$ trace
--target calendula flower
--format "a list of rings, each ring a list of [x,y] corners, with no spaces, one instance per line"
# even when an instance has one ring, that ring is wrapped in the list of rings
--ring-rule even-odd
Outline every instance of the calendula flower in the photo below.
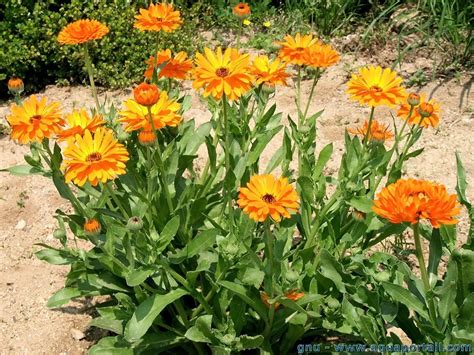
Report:
[[[332,46],[320,43],[316,43],[308,48],[305,52],[306,52],[306,65],[319,68],[325,68],[331,66],[335,64],[340,60],[340,56],[338,52],[333,49]]]
[[[257,85],[266,84],[271,86],[280,85],[287,85],[286,80],[289,76],[286,72],[286,64],[282,62],[278,59],[276,59],[271,62],[266,55],[262,55],[255,58],[252,65],[249,67],[249,71],[255,79]]]
[[[303,297],[305,296],[304,292],[299,292],[296,290],[292,290],[284,293],[286,297],[287,298],[292,300],[296,302],[298,300]]]
[[[164,77],[168,78],[181,79],[186,79],[187,75],[192,68],[192,61],[188,58],[186,53],[182,51],[177,53],[175,57],[171,57],[171,51],[168,49],[161,51],[157,53],[156,58],[152,55],[147,62],[148,66],[144,74],[147,79],[151,80],[153,75],[154,68],[160,66],[165,63],[161,68],[158,74],[158,78]]]
[[[396,182],[382,189],[374,203],[372,210],[377,214],[395,224],[399,224],[405,222],[415,224],[424,219],[429,221],[435,229],[444,224],[456,224],[457,220],[455,218],[460,212],[456,194],[449,195],[443,185],[423,180],[407,179],[401,179]]]
[[[175,101],[168,98],[167,92],[161,91],[159,100],[152,106],[150,108],[152,115],[155,129],[160,129],[166,126],[176,127],[181,122],[181,116],[177,113],[180,108],[180,104]],[[120,118],[117,120],[125,124],[124,131],[129,132],[142,129],[146,131],[151,131],[153,128],[151,124],[148,109],[138,103],[134,99],[130,99],[124,102],[125,110],[119,112]]]
[[[419,94],[415,93],[410,93],[407,98],[407,103],[411,106],[415,106],[419,105],[420,101],[421,98]]]
[[[308,49],[319,42],[319,41],[310,34],[308,35],[302,35],[298,32],[294,38],[290,35],[286,35],[283,42],[277,42],[277,44],[281,46],[279,53],[279,57],[284,61],[291,64],[302,65],[310,65],[310,62],[308,60]]]
[[[274,221],[279,222],[282,217],[287,218],[291,217],[289,211],[297,211],[299,207],[299,198],[293,186],[289,184],[287,178],[281,178],[277,179],[271,175],[266,174],[264,175],[255,175],[251,177],[247,187],[240,188],[238,203],[239,207],[254,220],[258,222],[263,222],[270,216]]]
[[[251,24],[251,21],[247,19],[243,20],[243,25],[248,26],[252,25]]]
[[[85,19],[79,20],[69,24],[64,28],[60,32],[57,39],[59,43],[72,45],[73,44],[80,44],[94,40],[100,39],[109,33],[109,28],[105,25],[96,20]]]
[[[160,97],[160,94],[157,86],[153,84],[141,83],[133,90],[134,98],[137,103],[143,106],[147,107],[152,106],[157,103]]]
[[[101,226],[100,222],[96,219],[92,218],[93,219],[87,219],[83,227],[85,234],[90,236],[94,236],[100,234],[101,230]]]
[[[247,3],[239,2],[233,9],[233,14],[240,17],[244,17],[250,15],[251,11],[249,6]]]
[[[401,105],[397,113],[397,116],[405,120],[409,119],[408,120],[408,123],[412,125],[420,125],[425,128],[432,127],[437,127],[439,123],[440,106],[434,99],[427,101],[425,94],[421,94],[418,101],[418,105],[413,105],[414,108],[410,117],[408,118],[409,112],[411,107],[408,100]]]
[[[268,301],[269,299],[269,297],[266,292],[262,291],[261,290],[260,295],[261,299],[264,304],[265,304],[269,309],[271,305],[270,304]],[[279,302],[275,302],[274,304],[273,302],[274,309],[277,310],[280,306],[281,304]]]
[[[196,89],[204,88],[203,96],[207,97],[210,95],[218,100],[225,94],[229,100],[236,100],[250,89],[252,81],[252,76],[248,73],[249,58],[248,54],[241,54],[236,50],[228,47],[223,54],[220,46],[215,53],[205,47],[204,55],[200,53],[196,54],[195,64],[196,66],[193,72],[194,81],[192,86]]]
[[[9,91],[15,94],[20,94],[24,89],[24,84],[21,78],[13,78],[9,79],[7,84]]]
[[[125,147],[115,139],[111,130],[103,127],[99,127],[94,134],[86,129],[83,136],[76,135],[75,140],[70,140],[68,145],[64,151],[63,169],[65,169],[65,180],[67,184],[72,181],[79,186],[83,186],[88,180],[94,187],[100,182],[105,183],[109,180],[113,180],[118,175],[125,174],[125,164],[129,159],[129,155]]]
[[[182,20],[180,16],[180,12],[174,9],[172,4],[160,3],[156,4],[150,4],[149,9],[139,9],[140,14],[135,16],[136,21],[134,27],[142,31],[160,31],[171,32],[178,28],[182,24]]]
[[[144,146],[148,146],[153,145],[156,143],[157,139],[157,137],[154,131],[150,130],[141,130],[138,136],[139,143]]]
[[[382,143],[393,138],[394,136],[393,132],[389,130],[389,126],[378,122],[377,120],[373,120],[370,127],[370,131],[368,135],[368,139],[374,141]],[[367,135],[369,121],[367,119],[362,126],[355,129],[348,129],[349,133],[356,135],[360,135],[364,137]]]
[[[18,142],[22,144],[27,144],[33,142],[40,142],[45,138],[49,138],[60,132],[61,128],[64,124],[59,107],[59,103],[55,102],[49,104],[44,96],[40,101],[35,95],[31,95],[21,106],[13,103],[10,108],[12,114],[5,116],[10,125],[12,130],[11,137]]]
[[[74,138],[78,134],[82,136],[85,130],[89,130],[93,134],[96,130],[96,129],[106,124],[101,115],[96,115],[93,117],[89,116],[89,115],[85,109],[79,109],[81,110],[76,110],[66,116],[66,120],[68,128],[63,130],[59,132],[57,137],[59,141],[62,141],[70,138]]]
[[[271,27],[271,22],[269,21],[265,21],[263,24],[264,27],[269,28]]]
[[[352,99],[373,107],[382,105],[393,106],[398,104],[404,100],[406,96],[404,88],[401,85],[402,79],[398,76],[396,72],[388,68],[383,69],[379,66],[368,66],[360,69],[357,74],[353,74],[351,79],[348,83],[348,93]]]

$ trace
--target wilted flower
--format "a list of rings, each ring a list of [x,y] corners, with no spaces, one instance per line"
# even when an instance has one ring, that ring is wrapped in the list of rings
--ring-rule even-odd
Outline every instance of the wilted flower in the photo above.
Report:
[[[390,131],[389,126],[378,122],[376,119],[371,122],[370,131],[368,137],[369,140],[383,143],[385,141],[393,138],[394,134]],[[348,129],[349,133],[366,137],[367,135],[369,121],[367,119],[362,126],[355,129]]]

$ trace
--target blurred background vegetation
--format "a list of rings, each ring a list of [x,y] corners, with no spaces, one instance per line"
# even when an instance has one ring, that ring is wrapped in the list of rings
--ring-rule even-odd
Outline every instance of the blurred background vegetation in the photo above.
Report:
[[[420,53],[429,58],[437,57],[435,74],[457,73],[473,68],[473,50],[474,2],[468,0],[255,0],[248,2],[252,8],[251,25],[246,31],[248,39],[247,46],[268,51],[275,51],[274,41],[283,37],[286,33],[305,32],[314,32],[324,39],[334,41],[339,50],[349,51],[376,57],[381,48],[388,48],[394,55],[394,66]],[[156,47],[156,33],[142,33],[133,28],[134,17],[140,7],[147,7],[151,1],[139,0],[0,0],[0,97],[6,97],[6,79],[12,76],[24,77],[27,91],[38,90],[49,84],[65,84],[82,83],[86,76],[80,60],[75,60],[80,52],[73,46],[60,46],[55,39],[62,27],[75,20],[83,18],[92,18],[107,24],[111,30],[109,35],[92,45],[91,51],[96,68],[98,84],[110,88],[126,87],[142,79],[146,59],[152,54]],[[184,24],[179,30],[162,38],[163,43],[174,51],[184,50],[191,55],[206,44],[210,39],[225,43],[240,24],[232,14],[232,7],[239,1],[229,0],[177,0],[173,2],[182,13]],[[262,25],[267,20],[272,24],[268,29]]]

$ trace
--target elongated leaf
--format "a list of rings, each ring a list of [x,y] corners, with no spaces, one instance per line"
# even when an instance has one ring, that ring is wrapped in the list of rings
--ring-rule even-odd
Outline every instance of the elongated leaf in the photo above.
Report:
[[[355,197],[350,200],[350,205],[359,211],[366,213],[371,213],[373,204],[372,200],[369,199],[365,197]]]
[[[127,274],[126,281],[128,286],[132,287],[137,286],[144,282],[147,278],[155,272],[156,271],[152,268],[145,268],[144,267],[134,270]]]
[[[44,244],[37,244],[45,247],[45,248],[35,253],[36,257],[39,259],[47,262],[54,265],[63,265],[70,264],[78,259],[69,252],[65,250],[61,250],[50,247]]]
[[[134,353],[131,347],[131,345],[126,342],[118,336],[113,337],[106,337],[101,339],[97,344],[90,348],[88,354],[91,355],[133,355]]]
[[[232,292],[238,296],[251,307],[264,319],[266,319],[268,311],[263,305],[264,304],[255,300],[255,295],[251,294],[244,286],[228,281],[220,281],[219,284],[228,289]]]
[[[178,251],[174,254],[170,255],[170,259],[174,262],[179,262],[186,258],[190,258],[205,250],[214,244],[218,231],[217,229],[210,229],[204,231],[199,234],[184,248]]]
[[[343,272],[342,267],[338,262],[327,250],[323,249],[321,252],[321,259],[320,263],[321,267],[321,274],[332,281],[336,287],[339,291],[345,293],[346,291],[343,281],[342,276],[341,276]]]
[[[132,342],[137,341],[146,334],[155,319],[165,307],[188,293],[182,289],[175,289],[164,295],[155,294],[148,298],[138,306],[132,317],[125,327],[125,339]]]
[[[121,320],[115,319],[110,319],[103,317],[98,317],[93,319],[89,322],[89,326],[92,326],[103,329],[108,330],[115,333],[119,335],[123,335],[123,325]]]
[[[323,171],[324,167],[330,159],[333,152],[333,144],[331,143],[327,145],[320,151],[313,173],[313,178],[316,182],[317,181],[321,175]]]
[[[467,185],[466,174],[460,156],[458,152],[456,152],[457,175],[457,181],[456,190],[458,194],[459,199],[466,207],[470,208],[471,204],[468,200],[466,195]]]
[[[159,253],[166,249],[166,248],[173,239],[175,236],[179,228],[180,222],[180,218],[179,216],[175,216],[167,223],[160,234],[160,237],[158,241],[157,253]]]
[[[453,331],[453,334],[459,339],[464,339],[472,342],[474,338],[474,293],[470,293],[466,298],[463,303],[459,311],[458,316],[456,321],[457,325]]]
[[[81,296],[81,291],[76,288],[70,287],[66,287],[58,291],[52,296],[49,299],[47,303],[47,307],[52,308],[60,307],[61,306],[69,302],[71,299],[76,298]]]
[[[18,176],[39,175],[37,174],[41,175],[45,172],[42,170],[37,168],[30,165],[17,165],[19,166],[15,166],[3,169],[0,169],[0,172],[8,172],[13,175]]]
[[[422,302],[408,290],[398,285],[385,282],[381,282],[386,292],[395,300],[403,304],[417,312],[421,316],[426,319],[430,319],[429,318],[428,314]]]

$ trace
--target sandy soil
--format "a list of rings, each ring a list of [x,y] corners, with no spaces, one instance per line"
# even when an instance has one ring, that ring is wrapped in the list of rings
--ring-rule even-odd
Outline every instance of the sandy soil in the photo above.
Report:
[[[35,243],[55,243],[52,233],[55,228],[54,211],[58,208],[67,209],[68,205],[56,192],[53,184],[45,178],[36,176],[18,178],[5,173],[0,173],[0,296],[0,354],[83,354],[99,335],[88,329],[87,325],[91,317],[87,310],[89,304],[84,301],[71,303],[65,307],[54,310],[47,309],[46,304],[48,298],[63,285],[67,267],[53,266],[38,260],[33,254],[38,248]],[[474,120],[474,96],[469,90],[469,77],[463,76],[458,80],[454,79],[430,83],[420,91],[433,95],[442,105],[442,121],[438,130],[427,129],[418,145],[425,146],[425,152],[419,157],[410,161],[406,169],[408,176],[425,178],[442,182],[453,192],[456,182],[454,152],[459,151],[471,182],[467,195],[474,200],[474,159],[472,152]],[[349,101],[345,92],[345,83],[351,70],[359,65],[368,64],[346,55],[341,63],[326,72],[317,87],[317,93],[310,107],[310,113],[325,110],[319,121],[318,150],[330,142],[334,142],[334,155],[328,166],[327,173],[335,172],[338,166],[343,147],[343,136],[345,128],[359,124],[368,117],[368,109]],[[53,87],[39,94],[61,102],[65,113],[76,107],[94,105],[87,88],[82,87]],[[0,139],[0,168],[23,164],[23,154],[27,152],[28,148],[17,145],[6,136]],[[275,100],[280,111],[295,118],[294,93],[292,88],[277,89]],[[194,117],[201,123],[209,119],[209,114],[197,96],[193,93],[193,108],[186,113],[186,118]],[[130,91],[116,91],[101,94],[119,107],[123,99],[130,95]],[[264,166],[281,142],[279,135],[263,153],[262,162]],[[391,121],[388,110],[380,109],[377,114],[378,118],[387,122]],[[420,68],[416,63],[404,67],[403,74]],[[4,104],[0,106],[0,119],[8,113],[8,105]],[[467,222],[464,216],[459,226],[461,233],[465,235]],[[308,81],[303,83],[303,89],[306,93],[312,84]]]

